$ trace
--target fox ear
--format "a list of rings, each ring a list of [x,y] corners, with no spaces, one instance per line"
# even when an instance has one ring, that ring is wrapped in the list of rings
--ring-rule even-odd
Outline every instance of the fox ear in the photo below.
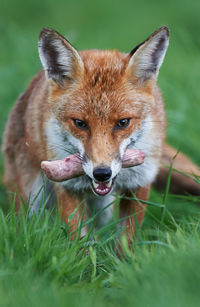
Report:
[[[138,79],[142,82],[152,78],[156,79],[158,75],[159,70],[161,66],[167,50],[169,42],[169,31],[168,27],[164,26],[156,31],[142,43],[136,47],[130,52],[129,56],[130,58],[127,69],[128,73],[131,73],[132,77]]]
[[[64,85],[66,79],[70,80],[74,80],[78,78],[83,70],[83,64],[82,60],[80,56],[74,47],[62,36],[57,32],[53,30],[48,28],[44,28],[40,33],[38,46],[40,59],[42,63],[44,69],[47,73],[48,78],[53,80],[60,85]]]

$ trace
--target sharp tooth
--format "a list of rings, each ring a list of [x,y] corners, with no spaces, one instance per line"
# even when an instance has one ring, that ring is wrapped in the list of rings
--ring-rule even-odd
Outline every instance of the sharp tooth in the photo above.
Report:
[[[95,189],[99,188],[98,187],[98,184],[93,180],[92,182]]]
[[[110,181],[105,183],[107,188],[110,188],[112,183],[112,180],[110,180]]]

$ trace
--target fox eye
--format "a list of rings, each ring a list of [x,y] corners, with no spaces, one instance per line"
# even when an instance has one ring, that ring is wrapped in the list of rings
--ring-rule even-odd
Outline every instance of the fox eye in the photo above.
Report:
[[[86,122],[82,120],[77,119],[73,119],[74,125],[80,129],[86,130],[87,128],[88,130],[88,126]]]
[[[130,122],[130,119],[128,118],[124,118],[126,119],[122,119],[118,121],[117,120],[116,127],[118,129],[122,129],[128,126]]]

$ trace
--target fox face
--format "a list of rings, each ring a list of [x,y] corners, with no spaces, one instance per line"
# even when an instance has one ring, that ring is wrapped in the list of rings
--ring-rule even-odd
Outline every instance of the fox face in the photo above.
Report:
[[[167,49],[169,33],[167,27],[163,27],[150,36],[146,41],[135,48],[128,54],[124,54],[117,51],[83,51],[79,53],[66,39],[56,32],[50,29],[45,29],[41,32],[39,42],[39,50],[41,61],[46,72],[46,76],[49,81],[49,109],[48,120],[43,129],[47,139],[49,159],[56,159],[65,158],[67,154],[78,152],[85,172],[86,176],[62,183],[67,187],[79,190],[92,190],[97,196],[103,196],[109,193],[114,189],[134,189],[152,182],[157,173],[164,135],[165,127],[165,119],[161,97],[156,84],[157,75]],[[142,150],[146,156],[144,164],[128,169],[121,169],[124,152],[128,148],[136,148]]]

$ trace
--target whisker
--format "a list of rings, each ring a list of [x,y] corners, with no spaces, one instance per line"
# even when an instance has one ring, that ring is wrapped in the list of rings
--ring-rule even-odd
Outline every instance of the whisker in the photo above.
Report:
[[[153,146],[153,147],[158,149],[161,147],[158,145],[154,145],[156,144],[143,142],[139,140],[137,142],[136,140],[137,146],[134,144],[132,146],[133,149],[138,149],[142,151],[149,148],[147,147],[149,146]],[[143,143],[141,144],[146,145],[146,147],[144,146],[138,146],[139,143]],[[129,145],[131,145],[130,143]]]
[[[74,152],[74,151],[68,149],[62,145],[57,143],[51,143],[50,146],[52,148],[56,148],[60,149],[69,154],[72,155],[76,154],[77,158],[81,161],[85,160],[84,159],[84,158],[79,152],[75,153]],[[77,160],[76,162],[75,160],[74,162],[78,164]]]
[[[74,153],[60,144],[52,143],[51,142],[50,147],[55,148],[61,149],[62,150],[71,154],[72,154]]]

